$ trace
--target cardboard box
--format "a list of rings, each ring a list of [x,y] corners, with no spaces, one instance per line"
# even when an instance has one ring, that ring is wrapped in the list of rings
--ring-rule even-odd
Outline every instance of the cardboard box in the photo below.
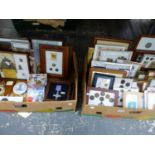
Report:
[[[75,87],[74,87],[75,89],[73,97],[74,98],[70,100],[60,101],[53,101],[35,102],[24,102],[20,103],[14,102],[0,102],[0,111],[7,112],[46,112],[63,111],[75,111],[77,102],[77,98],[78,82],[78,77],[77,64],[76,55],[74,51],[73,54],[73,67],[72,72],[70,72],[71,79],[74,81]]]
[[[134,119],[143,120],[155,119],[155,109],[153,110],[138,109],[136,110],[124,108],[119,107],[115,107],[97,106],[92,106],[87,104],[86,101],[86,95],[87,79],[89,64],[87,62],[87,57],[86,57],[83,69],[83,81],[82,86],[83,94],[83,98],[82,102],[83,102],[82,110],[81,114],[84,115],[88,115],[104,117],[111,118],[130,118]]]

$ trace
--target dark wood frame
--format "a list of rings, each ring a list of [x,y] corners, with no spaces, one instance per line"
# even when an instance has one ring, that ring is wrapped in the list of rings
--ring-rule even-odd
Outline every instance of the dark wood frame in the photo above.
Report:
[[[28,64],[27,64],[29,72],[30,75],[31,71],[31,70],[29,58],[31,53],[27,52],[17,52],[11,51],[7,51],[3,50],[5,51],[0,50],[0,55],[1,53],[8,54],[13,54],[11,55],[17,54],[22,55],[26,55]],[[18,80],[20,80],[19,78]],[[21,80],[23,80],[22,78]],[[13,78],[12,77],[12,79],[13,79]]]
[[[132,48],[133,41],[130,40],[120,39],[109,37],[98,36],[94,38],[94,45],[96,45],[98,39],[99,40],[106,41],[120,43],[128,43],[129,45],[127,50],[131,50]],[[120,44],[120,46],[121,46],[121,45]]]
[[[62,70],[62,75],[53,74],[47,73],[48,75],[48,77],[63,78],[67,77],[68,73],[69,52],[69,48],[64,46],[60,46],[44,45],[40,45],[40,67],[41,73],[46,73],[46,63],[45,56],[46,50],[52,50],[56,52],[62,52],[63,54]]]
[[[104,89],[91,87],[88,86],[87,88],[87,92],[88,94],[90,90],[94,90],[103,92],[107,92],[115,94],[114,102],[114,106],[118,106],[118,100],[119,92],[115,90]],[[88,105],[88,96],[90,95],[86,95],[86,102]]]
[[[71,88],[70,81],[63,81],[56,79],[48,79],[48,84],[45,91],[45,100],[47,101],[52,100],[47,98],[50,88],[50,86],[53,82],[55,84],[59,83],[60,84],[64,84],[68,85],[67,99],[66,99],[67,101],[70,97],[71,92]],[[54,101],[55,101],[55,100],[54,99]]]

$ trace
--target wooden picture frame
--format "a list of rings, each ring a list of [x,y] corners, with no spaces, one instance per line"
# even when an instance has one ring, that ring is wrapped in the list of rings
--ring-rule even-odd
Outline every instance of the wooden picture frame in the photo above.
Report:
[[[28,79],[28,77],[30,73],[30,68],[29,57],[29,53],[25,52],[20,52],[4,51],[0,51],[0,65],[1,77],[4,78],[22,79]],[[7,64],[4,63],[6,62]]]
[[[130,50],[132,47],[133,42],[130,40],[119,39],[104,37],[95,37],[94,41],[94,45],[98,44],[103,45],[119,46],[125,47],[125,50]]]
[[[144,102],[143,97],[144,97],[144,93],[138,92],[125,92],[123,95],[123,107],[130,109],[142,109],[146,106],[144,106]]]
[[[101,45],[96,45],[94,50],[93,59],[94,60],[100,61],[113,62],[117,62],[118,58],[120,60],[131,60],[133,55],[133,51],[123,51],[123,52],[120,50],[114,51],[116,50],[110,50],[112,51],[108,50],[102,50],[101,46],[100,48]]]
[[[57,40],[51,39],[53,40],[49,40],[45,39],[47,40],[41,39],[34,39],[34,37],[31,41],[33,50],[34,50],[34,54],[36,62],[38,65],[40,62],[40,45],[44,45],[59,46],[63,46],[63,41],[61,40]]]
[[[55,91],[49,91],[51,90],[51,85],[54,84],[52,85],[57,85],[61,87],[62,86],[66,86],[67,91],[66,89],[67,95],[66,93],[64,101],[65,100],[69,100],[70,98],[71,96],[72,98],[71,92],[71,88],[70,81],[62,81],[58,80],[54,79],[56,80],[52,79],[48,79],[48,84],[46,88],[45,95],[45,100],[55,100],[49,98],[49,93],[51,92],[52,93]],[[62,96],[60,95],[65,95],[60,93],[59,92],[57,89],[58,94],[57,92],[55,95],[55,99],[56,97],[55,101],[56,100],[61,100],[58,98]]]
[[[100,106],[98,105],[107,106],[117,106],[118,104],[118,91],[105,89],[91,87],[87,87],[87,93],[86,100],[87,104],[94,106]],[[89,102],[92,101],[91,103]]]
[[[40,45],[40,67],[41,73],[47,73],[48,75],[48,77],[62,78],[66,78],[68,74],[69,56],[69,49],[68,47],[60,46],[43,45]]]
[[[94,79],[94,74],[97,73],[102,74],[109,75],[117,77],[126,77],[127,73],[126,71],[118,70],[105,69],[101,68],[97,68],[91,67],[89,71],[88,85],[91,86],[92,85],[93,77]]]
[[[155,35],[141,35],[139,38],[139,39],[135,48],[135,51],[139,53],[144,53],[142,52],[150,54],[155,54]]]

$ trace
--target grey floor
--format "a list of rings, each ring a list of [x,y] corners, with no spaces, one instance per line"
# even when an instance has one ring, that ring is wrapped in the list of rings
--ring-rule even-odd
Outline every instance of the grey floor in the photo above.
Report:
[[[27,118],[23,118],[16,113],[6,113],[0,112],[0,134],[4,134],[8,135],[13,134],[20,134],[24,135],[31,134],[40,134],[40,135],[44,134],[79,135],[86,135],[91,134],[95,135],[102,134],[139,134],[155,134],[155,120],[149,121],[140,121],[125,119],[107,119],[99,117],[89,116],[82,116],[79,114],[80,108],[80,101],[78,106],[79,112],[70,112],[48,113],[33,113]],[[110,35],[110,37],[112,32],[110,29],[114,30],[117,29],[117,32],[113,31],[113,36],[118,37],[117,34],[123,34],[122,38],[128,38],[133,39],[137,38],[139,34],[147,34],[149,33],[148,29],[150,29],[151,24],[149,20],[133,20],[128,23],[124,22],[125,27],[129,27],[126,29],[118,24],[115,26],[109,26],[103,25],[104,33],[102,30],[102,34]],[[18,37],[24,34],[27,36],[34,34],[34,30],[31,34],[29,31],[21,31],[21,34],[18,33],[13,24],[11,20],[0,20],[0,37]],[[84,39],[87,44],[87,37],[79,30],[77,30],[79,34],[83,35],[83,39],[81,40],[77,37],[81,37],[80,35],[75,38],[72,32],[68,40],[72,44],[73,44],[75,48],[79,48],[78,55],[79,57],[83,55],[82,50],[87,50],[88,44],[84,47],[78,45],[76,41],[84,41]],[[108,25],[113,25],[115,22],[112,21],[112,23],[108,21]],[[88,30],[89,21],[84,29]],[[71,41],[72,37],[76,39],[75,41]],[[152,28],[150,33],[153,33],[154,28]],[[95,32],[94,35],[98,35],[100,33]],[[92,32],[90,32],[89,34],[92,38]],[[124,32],[118,30],[120,30],[120,27]],[[105,33],[110,31],[111,33]],[[83,63],[78,63],[81,64]],[[88,35],[88,31],[87,34]]]
[[[16,113],[0,113],[0,134],[15,135],[49,135],[106,135],[117,135],[115,134],[124,135],[130,135],[130,134],[134,135],[151,134],[155,134],[155,120],[153,121],[141,121],[121,119],[105,119],[100,117],[88,116],[80,116],[78,112],[62,112],[58,113],[34,113],[27,118],[26,119],[20,116]]]

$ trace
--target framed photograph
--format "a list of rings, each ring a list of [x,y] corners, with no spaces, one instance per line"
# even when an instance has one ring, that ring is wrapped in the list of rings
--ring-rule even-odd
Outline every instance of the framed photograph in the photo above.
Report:
[[[127,50],[131,49],[132,45],[132,41],[128,40],[119,39],[109,38],[100,37],[96,37],[94,40],[94,44],[97,45],[95,44],[104,45],[118,46],[126,48],[124,49]]]
[[[144,107],[144,94],[139,92],[124,92],[123,99],[123,103],[124,101],[123,106],[124,107],[130,109],[143,109]]]
[[[117,106],[118,102],[118,91],[112,90],[102,89],[98,88],[88,87],[87,90],[87,99],[86,97],[87,103],[88,105],[97,106]]]
[[[43,40],[33,39],[31,40],[32,44],[32,47],[34,51],[34,53],[35,59],[37,64],[40,64],[40,45],[47,45],[58,46],[62,46],[63,44],[63,42],[61,41],[56,40],[58,41],[55,40]]]
[[[145,36],[141,36],[137,44],[136,48],[136,52],[144,52],[147,53],[145,52],[151,53],[155,52],[155,36],[147,35],[143,35]]]
[[[68,73],[69,52],[69,48],[68,47],[60,46],[41,45],[40,46],[40,67],[41,73],[47,73],[49,77],[55,77],[62,78],[67,77]]]
[[[23,79],[27,79],[29,75],[30,71],[29,67],[28,54],[29,53],[18,53],[6,52],[0,51],[0,67],[1,77],[4,78],[8,78]]]
[[[99,68],[92,68],[94,67],[90,68],[89,72],[88,85],[91,86],[93,82],[94,78],[95,73],[96,74],[100,74],[107,75],[114,77],[112,76],[117,77],[126,77],[126,74],[128,74],[124,71],[118,70],[120,71],[116,70],[114,70]]]
[[[49,79],[48,84],[46,91],[45,99],[48,100],[68,100],[70,97],[70,92],[71,94],[70,89],[71,91],[70,82],[68,81],[58,81],[50,80]]]
[[[114,82],[115,78],[115,76],[108,75],[104,74],[95,73],[93,78],[92,83],[91,85],[96,88],[97,88],[112,89],[113,87]]]
[[[133,51],[123,51],[125,52],[119,51],[112,51],[104,50],[97,45],[96,44],[94,51],[93,60],[101,61],[112,62],[117,62],[118,59],[125,60],[131,60],[133,53]]]

